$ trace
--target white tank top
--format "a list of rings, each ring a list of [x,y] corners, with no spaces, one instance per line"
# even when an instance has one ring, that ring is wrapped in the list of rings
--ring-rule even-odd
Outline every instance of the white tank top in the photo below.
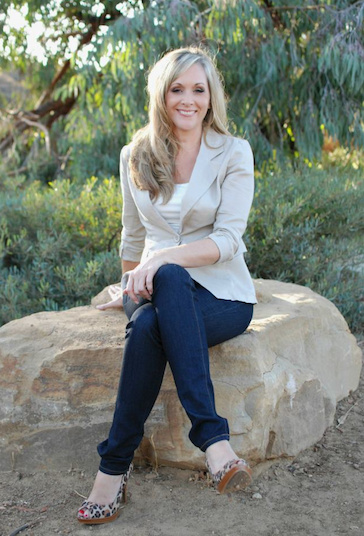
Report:
[[[180,218],[181,204],[189,183],[184,183],[180,184],[175,184],[174,192],[170,200],[166,204],[162,204],[164,199],[160,196],[153,202],[156,208],[160,214],[168,223],[172,227],[175,232],[179,232],[180,224]]]

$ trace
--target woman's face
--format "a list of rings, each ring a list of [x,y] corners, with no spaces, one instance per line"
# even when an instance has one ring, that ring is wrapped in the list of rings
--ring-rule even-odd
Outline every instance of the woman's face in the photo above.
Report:
[[[203,68],[200,64],[195,64],[173,81],[166,94],[166,107],[167,113],[174,126],[173,130],[176,135],[189,132],[194,133],[202,131],[202,123],[210,106],[210,94],[207,77]]]

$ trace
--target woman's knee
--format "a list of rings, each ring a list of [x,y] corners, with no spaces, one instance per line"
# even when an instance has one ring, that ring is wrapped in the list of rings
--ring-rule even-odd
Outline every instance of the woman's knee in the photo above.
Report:
[[[165,264],[159,268],[155,276],[155,282],[166,281],[170,281],[178,283],[183,280],[190,280],[191,278],[187,270],[179,265],[175,264]]]
[[[158,325],[156,312],[154,306],[150,303],[141,306],[134,312],[126,328],[127,334],[131,331],[136,332],[140,336],[155,334],[158,332]]]

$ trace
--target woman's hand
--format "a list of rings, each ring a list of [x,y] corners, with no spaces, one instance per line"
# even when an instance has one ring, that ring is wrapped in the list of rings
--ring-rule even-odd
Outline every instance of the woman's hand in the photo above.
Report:
[[[150,300],[153,292],[153,278],[160,267],[166,264],[176,264],[185,268],[190,268],[214,264],[220,258],[220,252],[218,247],[213,240],[209,238],[205,238],[191,243],[163,249],[155,251],[143,262],[131,269],[128,282],[124,291],[130,298],[133,302],[138,303],[140,297]],[[125,268],[130,269],[131,265],[126,265]]]
[[[134,269],[130,273],[127,285],[123,293],[129,295],[130,299],[136,303],[138,303],[140,297],[150,300],[153,292],[153,280],[156,273],[162,265],[167,264],[167,260],[165,259],[164,250],[161,250],[151,255],[147,260],[140,264]]]
[[[96,305],[96,308],[100,310],[105,310],[111,308],[121,308],[123,307],[123,303],[122,292],[120,287],[115,285],[111,285],[108,289],[108,292],[112,300],[104,304]]]

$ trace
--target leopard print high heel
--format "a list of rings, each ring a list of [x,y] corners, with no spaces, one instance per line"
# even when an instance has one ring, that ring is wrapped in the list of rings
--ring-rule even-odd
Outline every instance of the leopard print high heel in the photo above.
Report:
[[[251,483],[252,479],[252,473],[251,469],[245,460],[241,459],[235,459],[226,463],[222,469],[213,474],[207,461],[206,462],[206,466],[209,471],[217,489],[220,494],[227,492],[238,491],[243,489]]]
[[[102,505],[89,501],[84,501],[78,511],[77,518],[79,522],[90,525],[108,523],[113,521],[120,515],[123,504],[126,504],[127,500],[127,482],[133,467],[131,463],[127,472],[128,473],[123,474],[119,490],[113,502],[106,505]]]

